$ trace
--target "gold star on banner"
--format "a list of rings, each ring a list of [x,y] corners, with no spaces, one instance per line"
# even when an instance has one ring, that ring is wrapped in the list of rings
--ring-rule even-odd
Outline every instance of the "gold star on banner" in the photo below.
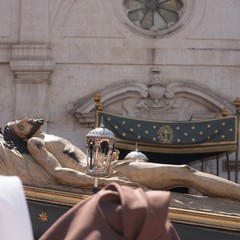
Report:
[[[141,139],[141,137],[142,136],[138,135],[138,139]]]
[[[141,124],[137,124],[137,127],[141,127]]]
[[[111,121],[111,118],[109,117],[106,119],[109,121]]]
[[[195,130],[196,127],[194,126],[192,126],[192,130]]]
[[[157,128],[156,127],[156,125],[153,125],[153,129]]]
[[[122,136],[126,136],[126,133],[122,133]]]
[[[39,214],[39,218],[38,218],[40,222],[47,222],[48,220],[48,214],[47,216],[46,212],[42,212]]]
[[[177,125],[176,130],[180,130],[180,127],[178,126]]]
[[[222,122],[222,126],[225,126],[227,124],[224,122]]]
[[[113,127],[116,129],[118,129],[118,126],[116,125]]]
[[[209,125],[207,125],[208,128],[212,128],[211,127],[210,123]]]
[[[156,141],[156,138],[154,136],[153,141]]]
[[[218,130],[215,130],[214,133],[217,134],[218,132]]]
[[[221,138],[224,139],[226,137],[223,135],[221,135]]]
[[[126,121],[122,121],[122,124],[126,124]]]
[[[177,139],[177,142],[181,142],[181,140],[179,139]]]
[[[185,132],[184,135],[187,136],[188,136],[188,133]]]
[[[130,131],[133,132],[135,130],[131,128],[130,127]]]
[[[195,138],[192,138],[192,142],[195,142],[196,141]]]
[[[203,135],[203,132],[201,131],[198,133],[201,135]]]
[[[229,132],[232,132],[234,130],[231,128],[230,127]]]
[[[149,133],[146,129],[145,133],[148,134]]]

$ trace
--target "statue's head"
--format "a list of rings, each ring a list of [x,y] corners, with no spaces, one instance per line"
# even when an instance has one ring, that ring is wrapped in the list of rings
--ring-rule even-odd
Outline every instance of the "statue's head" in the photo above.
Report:
[[[43,125],[44,121],[45,120],[39,119],[29,119],[28,118],[21,120],[17,120],[13,122],[9,122],[5,128],[4,131],[4,140],[9,140],[9,136],[10,138],[12,133],[23,139],[27,140],[31,138],[40,128]],[[10,133],[10,137],[9,135]]]
[[[17,120],[13,122],[9,122],[4,129],[4,133],[3,134],[5,142],[5,145],[11,148],[15,148],[19,150],[22,153],[28,153],[27,148],[27,140],[31,138],[33,134],[37,132],[43,124],[45,120],[39,119],[25,119],[21,120]]]

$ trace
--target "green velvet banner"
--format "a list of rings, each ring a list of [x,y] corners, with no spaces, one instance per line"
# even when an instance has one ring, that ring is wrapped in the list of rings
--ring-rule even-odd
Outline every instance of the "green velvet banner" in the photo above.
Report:
[[[212,152],[234,151],[237,149],[238,133],[238,118],[235,116],[224,117],[198,121],[180,121],[176,122],[164,121],[154,121],[139,119],[98,111],[97,114],[97,126],[100,126],[101,121],[103,121],[104,126],[113,132],[116,136],[118,140],[117,145],[122,148],[127,149],[132,149],[132,145],[138,144],[138,148],[147,151],[167,153],[172,153],[168,151],[175,153],[189,153]]]

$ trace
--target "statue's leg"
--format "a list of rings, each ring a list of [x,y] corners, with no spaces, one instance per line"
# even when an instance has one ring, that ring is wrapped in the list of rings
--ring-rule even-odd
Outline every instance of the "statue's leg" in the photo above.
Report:
[[[214,175],[201,172],[194,169],[189,166],[185,165],[175,165],[161,164],[141,162],[133,162],[128,165],[122,165],[116,166],[116,170],[123,174],[127,177],[132,181],[137,182],[149,188],[154,189],[159,189],[166,190],[175,187],[191,187],[204,194],[210,196],[227,198],[240,200],[240,185],[220,177]]]
[[[216,197],[226,198],[240,201],[240,185],[231,181],[228,180],[221,177],[216,176],[212,174],[205,173],[200,171],[198,171],[188,166],[184,165],[184,174],[188,175],[189,177],[188,181],[187,182],[187,186],[191,187],[209,196]]]

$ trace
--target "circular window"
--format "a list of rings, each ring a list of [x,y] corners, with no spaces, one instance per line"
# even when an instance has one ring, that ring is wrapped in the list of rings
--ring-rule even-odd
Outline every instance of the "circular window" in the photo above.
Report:
[[[116,0],[122,5],[120,6],[118,5],[117,13],[121,20],[123,20],[125,24],[133,30],[139,33],[153,37],[162,36],[174,32],[183,26],[190,15],[193,4],[191,0],[121,0],[123,1]]]

